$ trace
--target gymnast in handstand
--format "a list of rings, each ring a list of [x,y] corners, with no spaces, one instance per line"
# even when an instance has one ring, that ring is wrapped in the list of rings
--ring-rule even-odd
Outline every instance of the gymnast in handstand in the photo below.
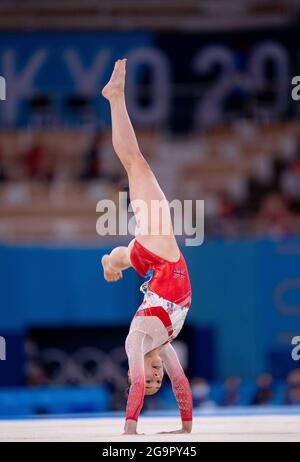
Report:
[[[191,303],[191,287],[186,262],[178,247],[173,230],[169,205],[153,173],[141,152],[126,107],[124,91],[126,70],[126,59],[116,61],[110,80],[102,91],[103,96],[109,101],[111,110],[113,147],[128,175],[130,198],[136,221],[135,237],[127,247],[115,247],[110,254],[102,257],[104,277],[106,281],[118,281],[122,276],[122,272],[132,266],[142,278],[151,272],[150,280],[143,284],[144,298],[131,323],[125,346],[129,364],[128,375],[130,386],[126,410],[125,434],[136,434],[138,417],[141,411],[145,395],[153,395],[160,389],[165,370],[171,380],[172,386],[180,411],[182,424],[181,428],[170,433],[189,433],[192,429],[192,398],[189,382],[181,366],[176,353],[171,343],[180,332]],[[152,205],[153,201],[158,201],[160,205],[159,212],[153,212]],[[145,205],[146,214],[140,212],[141,204]]]

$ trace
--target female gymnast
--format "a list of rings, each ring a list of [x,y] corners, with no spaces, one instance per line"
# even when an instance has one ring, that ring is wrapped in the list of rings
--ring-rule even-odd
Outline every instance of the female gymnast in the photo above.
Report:
[[[175,351],[171,345],[171,341],[176,338],[182,327],[191,303],[191,287],[186,263],[178,247],[173,231],[169,205],[154,175],[140,150],[126,107],[124,91],[126,68],[126,59],[116,61],[110,80],[101,93],[110,103],[112,123],[112,140],[114,149],[128,175],[130,198],[136,221],[135,237],[127,247],[115,247],[110,254],[101,257],[105,281],[117,281],[122,277],[122,270],[132,267],[143,277],[151,270],[152,278],[142,285],[144,299],[132,321],[125,345],[129,364],[128,378],[130,386],[126,410],[125,434],[136,434],[138,417],[142,407],[145,395],[152,395],[160,389],[165,369],[171,381],[173,390],[179,406],[182,423],[182,428],[170,433],[190,433],[192,429],[192,397],[189,383],[181,366]],[[150,211],[153,200],[160,202],[160,213]],[[146,205],[147,216],[141,214],[141,203]]]

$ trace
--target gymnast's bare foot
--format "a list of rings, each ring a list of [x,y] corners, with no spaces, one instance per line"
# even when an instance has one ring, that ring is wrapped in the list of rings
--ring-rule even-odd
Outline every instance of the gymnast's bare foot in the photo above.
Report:
[[[120,271],[115,271],[111,266],[109,260],[109,255],[104,255],[102,258],[101,262],[103,267],[104,279],[109,282],[115,282],[122,278],[122,272]]]
[[[102,94],[106,99],[110,100],[116,96],[124,94],[125,83],[126,67],[126,63],[127,59],[123,59],[121,60],[117,60],[114,67],[111,77],[109,81],[103,89]]]

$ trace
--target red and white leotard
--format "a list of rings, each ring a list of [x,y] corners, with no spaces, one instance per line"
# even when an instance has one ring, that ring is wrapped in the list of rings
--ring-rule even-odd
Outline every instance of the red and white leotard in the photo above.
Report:
[[[153,272],[151,279],[142,285],[141,290],[145,293],[144,298],[132,321],[126,343],[126,351],[128,356],[131,375],[131,382],[126,411],[126,419],[137,420],[143,404],[145,388],[143,367],[145,354],[161,346],[160,354],[172,383],[173,389],[178,402],[182,420],[192,420],[192,398],[189,383],[183,371],[173,348],[169,343],[179,334],[191,303],[191,288],[189,276],[186,264],[182,254],[177,262],[170,262],[156,255],[135,240],[130,254],[131,264],[141,277],[145,277],[149,270]],[[137,349],[137,345],[143,346]]]
[[[170,262],[152,253],[135,240],[130,257],[132,265],[137,272],[144,278],[150,270],[154,271],[150,281],[141,287],[145,294],[143,302],[137,311],[136,316],[155,316],[159,318],[165,326],[168,333],[169,341],[175,338],[181,330],[191,302],[191,287],[186,263],[181,253],[178,262]]]

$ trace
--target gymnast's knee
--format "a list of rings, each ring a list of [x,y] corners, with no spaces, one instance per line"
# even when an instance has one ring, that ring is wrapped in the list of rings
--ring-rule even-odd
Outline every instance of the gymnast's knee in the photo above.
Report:
[[[145,175],[151,173],[151,169],[149,165],[141,153],[138,151],[132,156],[128,156],[128,157],[125,162],[125,168],[128,174],[136,177],[137,175],[140,177]]]

